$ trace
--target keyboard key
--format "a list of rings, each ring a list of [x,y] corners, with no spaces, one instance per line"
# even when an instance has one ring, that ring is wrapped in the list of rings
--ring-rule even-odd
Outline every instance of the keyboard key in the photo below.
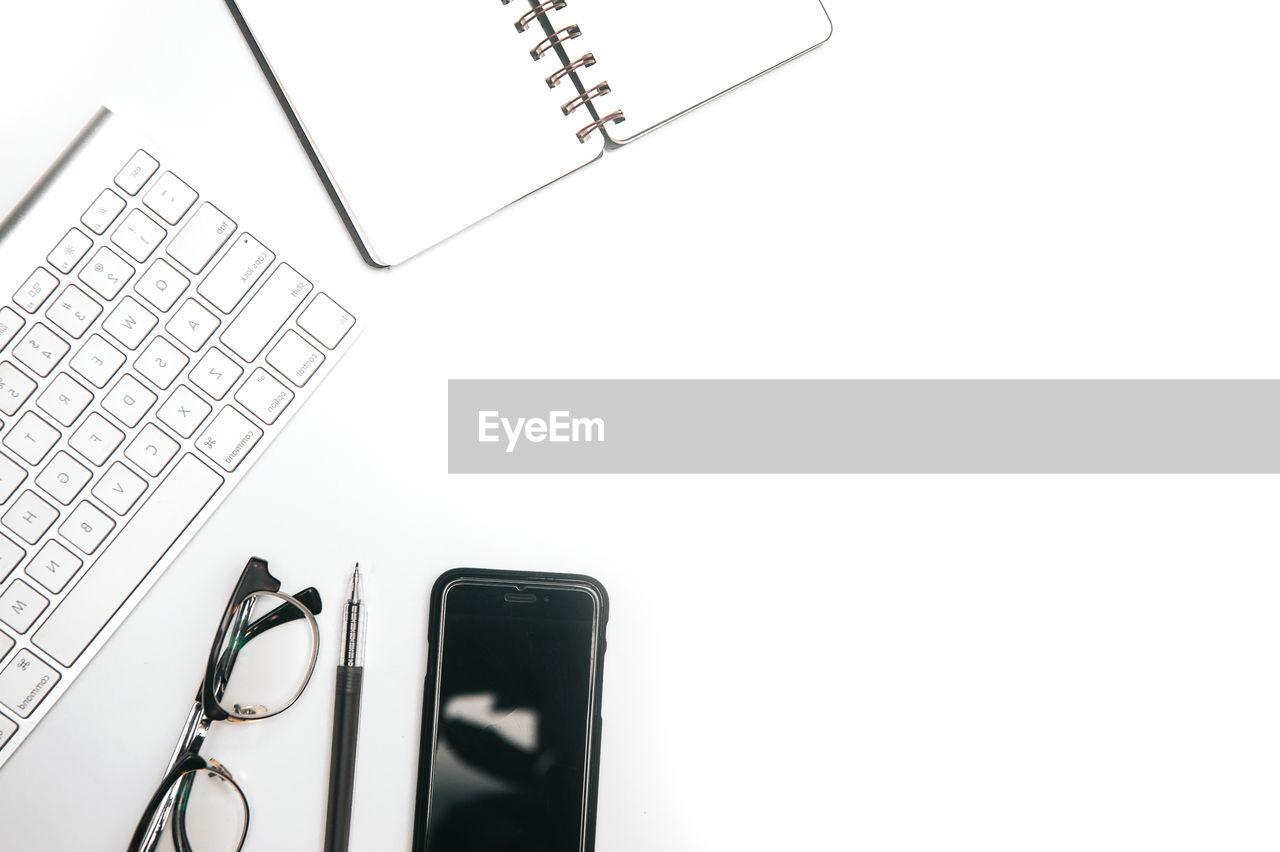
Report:
[[[81,501],[59,528],[59,533],[74,546],[86,554],[92,554],[114,527],[115,523],[109,516],[87,501]]]
[[[114,299],[121,289],[133,275],[135,271],[131,265],[108,247],[103,246],[97,250],[91,260],[79,273],[78,278],[90,287],[105,300]]]
[[[193,274],[199,274],[233,234],[236,228],[236,223],[211,204],[205,201],[169,245],[168,254]]]
[[[24,319],[8,306],[0,307],[0,349],[7,345],[25,323]]]
[[[35,544],[58,517],[58,510],[29,490],[25,490],[0,520],[3,525],[12,531],[29,544]]]
[[[110,189],[105,189],[82,215],[81,222],[95,234],[102,235],[123,210],[127,203],[122,198]]]
[[[294,393],[274,378],[265,369],[258,367],[235,394],[235,400],[269,426],[277,419],[294,397]]]
[[[166,170],[143,198],[143,203],[153,211],[163,220],[171,225],[176,224],[195,202],[198,193],[170,172]]]
[[[147,488],[146,482],[121,463],[116,461],[95,485],[91,493],[116,514],[125,516]]]
[[[155,316],[130,296],[125,296],[116,306],[112,312],[102,323],[102,329],[130,350],[135,349],[158,322]]]
[[[220,321],[194,299],[188,299],[178,310],[165,326],[166,330],[180,342],[194,352],[201,348],[217,328]]]
[[[311,291],[313,285],[286,264],[281,264],[223,334],[221,339],[226,346],[246,361],[251,362],[256,358]]]
[[[58,285],[58,278],[43,268],[36,268],[15,293],[13,300],[18,306],[30,313],[34,313],[43,303]]]
[[[137,511],[115,539],[33,636],[32,642],[64,666],[73,664],[107,623],[120,605],[165,555],[223,483],[223,478],[188,453]]]
[[[94,334],[83,344],[70,363],[71,368],[97,388],[102,389],[126,360],[126,356],[97,334]]]
[[[146,261],[168,234],[165,229],[145,214],[135,209],[130,212],[112,234],[111,241],[137,262]]]
[[[27,475],[26,469],[5,455],[0,452],[0,504],[7,502],[17,488],[25,479]],[[0,558],[0,580],[4,575],[3,562]]]
[[[289,329],[268,355],[267,363],[274,367],[286,378],[294,384],[301,387],[308,381],[323,362],[324,356],[295,332]]]
[[[25,555],[25,550],[5,536],[0,535],[0,580],[4,579],[21,562]],[[0,657],[3,657],[4,649],[0,647]]]
[[[240,376],[243,371],[241,367],[216,348],[211,348],[191,371],[189,375],[190,380],[216,400],[220,400]]]
[[[170,427],[183,438],[189,438],[210,413],[212,407],[184,385],[180,385],[160,409],[158,413],[159,419]]]
[[[27,718],[60,680],[61,674],[26,649],[21,649],[0,673],[0,703],[22,718]]]
[[[178,451],[179,444],[153,424],[149,423],[141,431],[125,451],[124,455],[153,477],[159,474]]]
[[[157,258],[134,286],[135,291],[158,310],[166,313],[190,284],[189,280],[162,258]]]
[[[96,466],[102,466],[123,440],[125,434],[96,412],[92,412],[69,440],[69,445]]]
[[[354,317],[324,293],[319,293],[296,322],[328,349],[334,349],[356,322]]]
[[[2,752],[6,744],[18,729],[17,725],[7,718],[0,714],[0,752]],[[12,640],[0,633],[0,660],[14,644]]]
[[[69,274],[74,267],[87,252],[92,245],[92,239],[76,228],[72,228],[54,248],[46,258],[50,265],[64,274]]]
[[[37,400],[37,406],[47,413],[56,421],[64,426],[71,426],[92,400],[93,394],[65,373],[59,373]]]
[[[33,412],[27,411],[9,430],[3,440],[3,444],[30,464],[38,464],[62,436],[55,428]]]
[[[242,234],[198,287],[198,292],[223,313],[230,313],[257,281],[276,256],[251,235]]]
[[[44,545],[26,568],[26,573],[51,593],[56,594],[62,590],[83,564],[82,560],[56,540],[50,539]]]
[[[2,752],[6,744],[18,729],[17,725],[7,718],[0,714],[0,752]],[[9,649],[13,646],[14,642],[6,636],[0,633],[0,659],[2,659]]]
[[[51,304],[45,315],[51,322],[73,338],[80,338],[102,311],[101,306],[89,296],[74,285],[68,285]]]
[[[102,407],[115,416],[128,427],[135,427],[141,419],[157,400],[157,396],[149,390],[131,375],[125,374],[103,400]]]
[[[11,721],[0,714],[0,748],[2,748],[7,738],[16,728]],[[15,641],[2,631],[0,631],[0,660],[3,660],[6,655],[15,645]],[[6,725],[13,726],[11,730],[6,728]]]
[[[147,347],[134,363],[137,371],[155,384],[160,389],[167,389],[189,362],[189,358],[164,338],[157,336],[151,340]]]
[[[135,195],[157,170],[159,165],[158,161],[142,150],[138,150],[115,177],[115,184],[130,195]]]
[[[64,451],[58,451],[36,478],[36,484],[64,506],[68,507],[92,477],[92,473]]]
[[[263,435],[261,430],[232,407],[226,405],[196,442],[198,448],[228,472],[233,471]]]
[[[0,596],[0,621],[18,633],[24,633],[29,629],[36,619],[48,606],[48,600],[33,589],[30,585],[19,579],[14,581]]]
[[[69,350],[71,346],[42,323],[35,323],[24,340],[13,349],[13,356],[42,377],[48,376]]]
[[[37,383],[12,364],[4,361],[0,366],[0,410],[9,415],[14,415],[26,400],[37,387]]]

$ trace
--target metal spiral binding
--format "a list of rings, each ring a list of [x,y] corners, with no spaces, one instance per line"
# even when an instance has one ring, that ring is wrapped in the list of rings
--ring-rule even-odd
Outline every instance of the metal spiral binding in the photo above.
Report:
[[[526,31],[531,23],[532,23],[539,17],[551,11],[556,11],[564,9],[567,4],[566,0],[546,0],[546,2],[541,2],[518,20],[516,21],[515,26],[517,31],[522,33]]]
[[[595,98],[609,93],[611,90],[607,82],[603,82],[593,87],[586,92],[575,97],[561,106],[562,113],[567,116],[579,107],[584,105]]]
[[[565,76],[576,70],[594,65],[596,61],[593,54],[587,53],[578,59],[562,67],[547,77],[546,82],[549,88],[555,88]]]
[[[576,25],[569,25],[556,31],[542,40],[530,51],[530,55],[536,61],[542,58],[547,52],[564,43],[581,35],[581,29]]]
[[[592,53],[587,53],[570,62],[564,48],[566,43],[581,36],[583,32],[575,23],[553,30],[549,20],[550,13],[566,9],[567,0],[528,0],[531,9],[515,21],[516,31],[524,33],[537,22],[542,21],[547,35],[529,51],[535,62],[551,52],[561,59],[562,66],[544,79],[549,88],[555,88],[567,77],[571,78],[580,93],[560,106],[566,117],[581,107],[586,107],[593,120],[575,133],[579,143],[585,143],[592,133],[610,123],[616,123],[626,120],[621,108],[600,117],[593,103],[596,99],[612,92],[607,80],[584,89],[575,72],[595,65],[596,59]],[[506,6],[512,0],[500,0]]]
[[[597,120],[577,131],[576,135],[580,143],[585,143],[590,134],[607,123],[615,123],[623,121],[625,117],[621,109],[615,111]]]

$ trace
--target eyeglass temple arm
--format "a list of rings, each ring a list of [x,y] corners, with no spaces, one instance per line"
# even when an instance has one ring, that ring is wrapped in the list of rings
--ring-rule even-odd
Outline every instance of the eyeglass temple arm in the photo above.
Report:
[[[194,852],[187,834],[186,825],[186,815],[191,789],[191,783],[181,784],[175,783],[175,792],[171,812],[173,817],[168,823],[173,843],[178,852]]]
[[[225,687],[225,675],[230,668],[224,651],[221,659],[213,660],[221,651],[224,637],[228,634],[236,635],[243,626],[242,622],[231,623],[233,615],[243,619],[244,613],[238,612],[240,606],[250,595],[262,591],[278,592],[281,582],[270,573],[267,561],[255,556],[248,560],[225,607],[218,632],[215,636],[206,670],[206,683],[201,684],[201,699],[206,695],[206,687],[212,690],[216,689],[220,680]]]
[[[282,603],[264,616],[254,621],[248,628],[249,632],[258,633],[303,617],[301,613],[294,607]],[[320,614],[322,610],[322,604],[319,592],[313,587],[309,587],[291,596],[314,615]]]

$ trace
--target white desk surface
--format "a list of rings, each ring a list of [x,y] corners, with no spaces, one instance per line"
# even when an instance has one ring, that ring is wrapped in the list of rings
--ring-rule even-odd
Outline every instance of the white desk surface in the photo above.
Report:
[[[455,565],[591,572],[611,591],[598,849],[605,850],[1274,849],[1280,756],[1275,479],[1262,477],[448,477],[445,467],[446,379],[485,377],[1276,377],[1280,266],[1280,115],[1273,107],[1280,14],[1273,3],[1188,4],[1151,1],[832,3],[835,35],[827,46],[482,223],[404,267],[382,273],[363,267],[220,0],[85,2],[5,4],[0,58],[0,206],[10,206],[101,102],[133,117],[234,210],[248,212],[280,253],[316,279],[362,290],[369,329],[355,349],[0,775],[0,845],[6,850],[121,849],[177,735],[224,598],[248,555],[262,555],[290,589],[315,583],[326,597],[322,659],[309,691],[289,713],[261,724],[218,729],[205,747],[241,779],[254,809],[249,850],[320,848],[338,604],[351,561],[367,566],[371,620],[353,850],[407,850],[413,801],[428,586]]]

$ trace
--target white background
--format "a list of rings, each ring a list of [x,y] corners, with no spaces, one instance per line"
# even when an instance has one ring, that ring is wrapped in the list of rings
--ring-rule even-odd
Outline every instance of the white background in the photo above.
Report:
[[[198,175],[197,188],[263,224],[263,240],[322,286],[360,290],[369,328],[360,343],[0,775],[0,844],[6,849],[122,849],[177,735],[226,594],[249,554],[263,555],[290,590],[315,583],[326,597],[320,669],[300,703],[279,719],[216,731],[204,750],[230,767],[251,797],[250,850],[320,848],[338,603],[352,561],[367,565],[371,621],[353,849],[407,850],[417,747],[427,594],[435,575],[456,565],[594,573],[612,593],[598,841],[599,850],[1276,849],[1280,756],[1275,479],[1263,477],[449,477],[445,471],[446,379],[476,377],[1274,377],[1280,220],[1280,117],[1275,108],[1280,14],[1272,2],[831,2],[836,35],[818,51],[570,177],[389,274],[364,268],[221,2],[5,3],[0,48],[0,204],[10,207],[101,102],[127,114]]]

